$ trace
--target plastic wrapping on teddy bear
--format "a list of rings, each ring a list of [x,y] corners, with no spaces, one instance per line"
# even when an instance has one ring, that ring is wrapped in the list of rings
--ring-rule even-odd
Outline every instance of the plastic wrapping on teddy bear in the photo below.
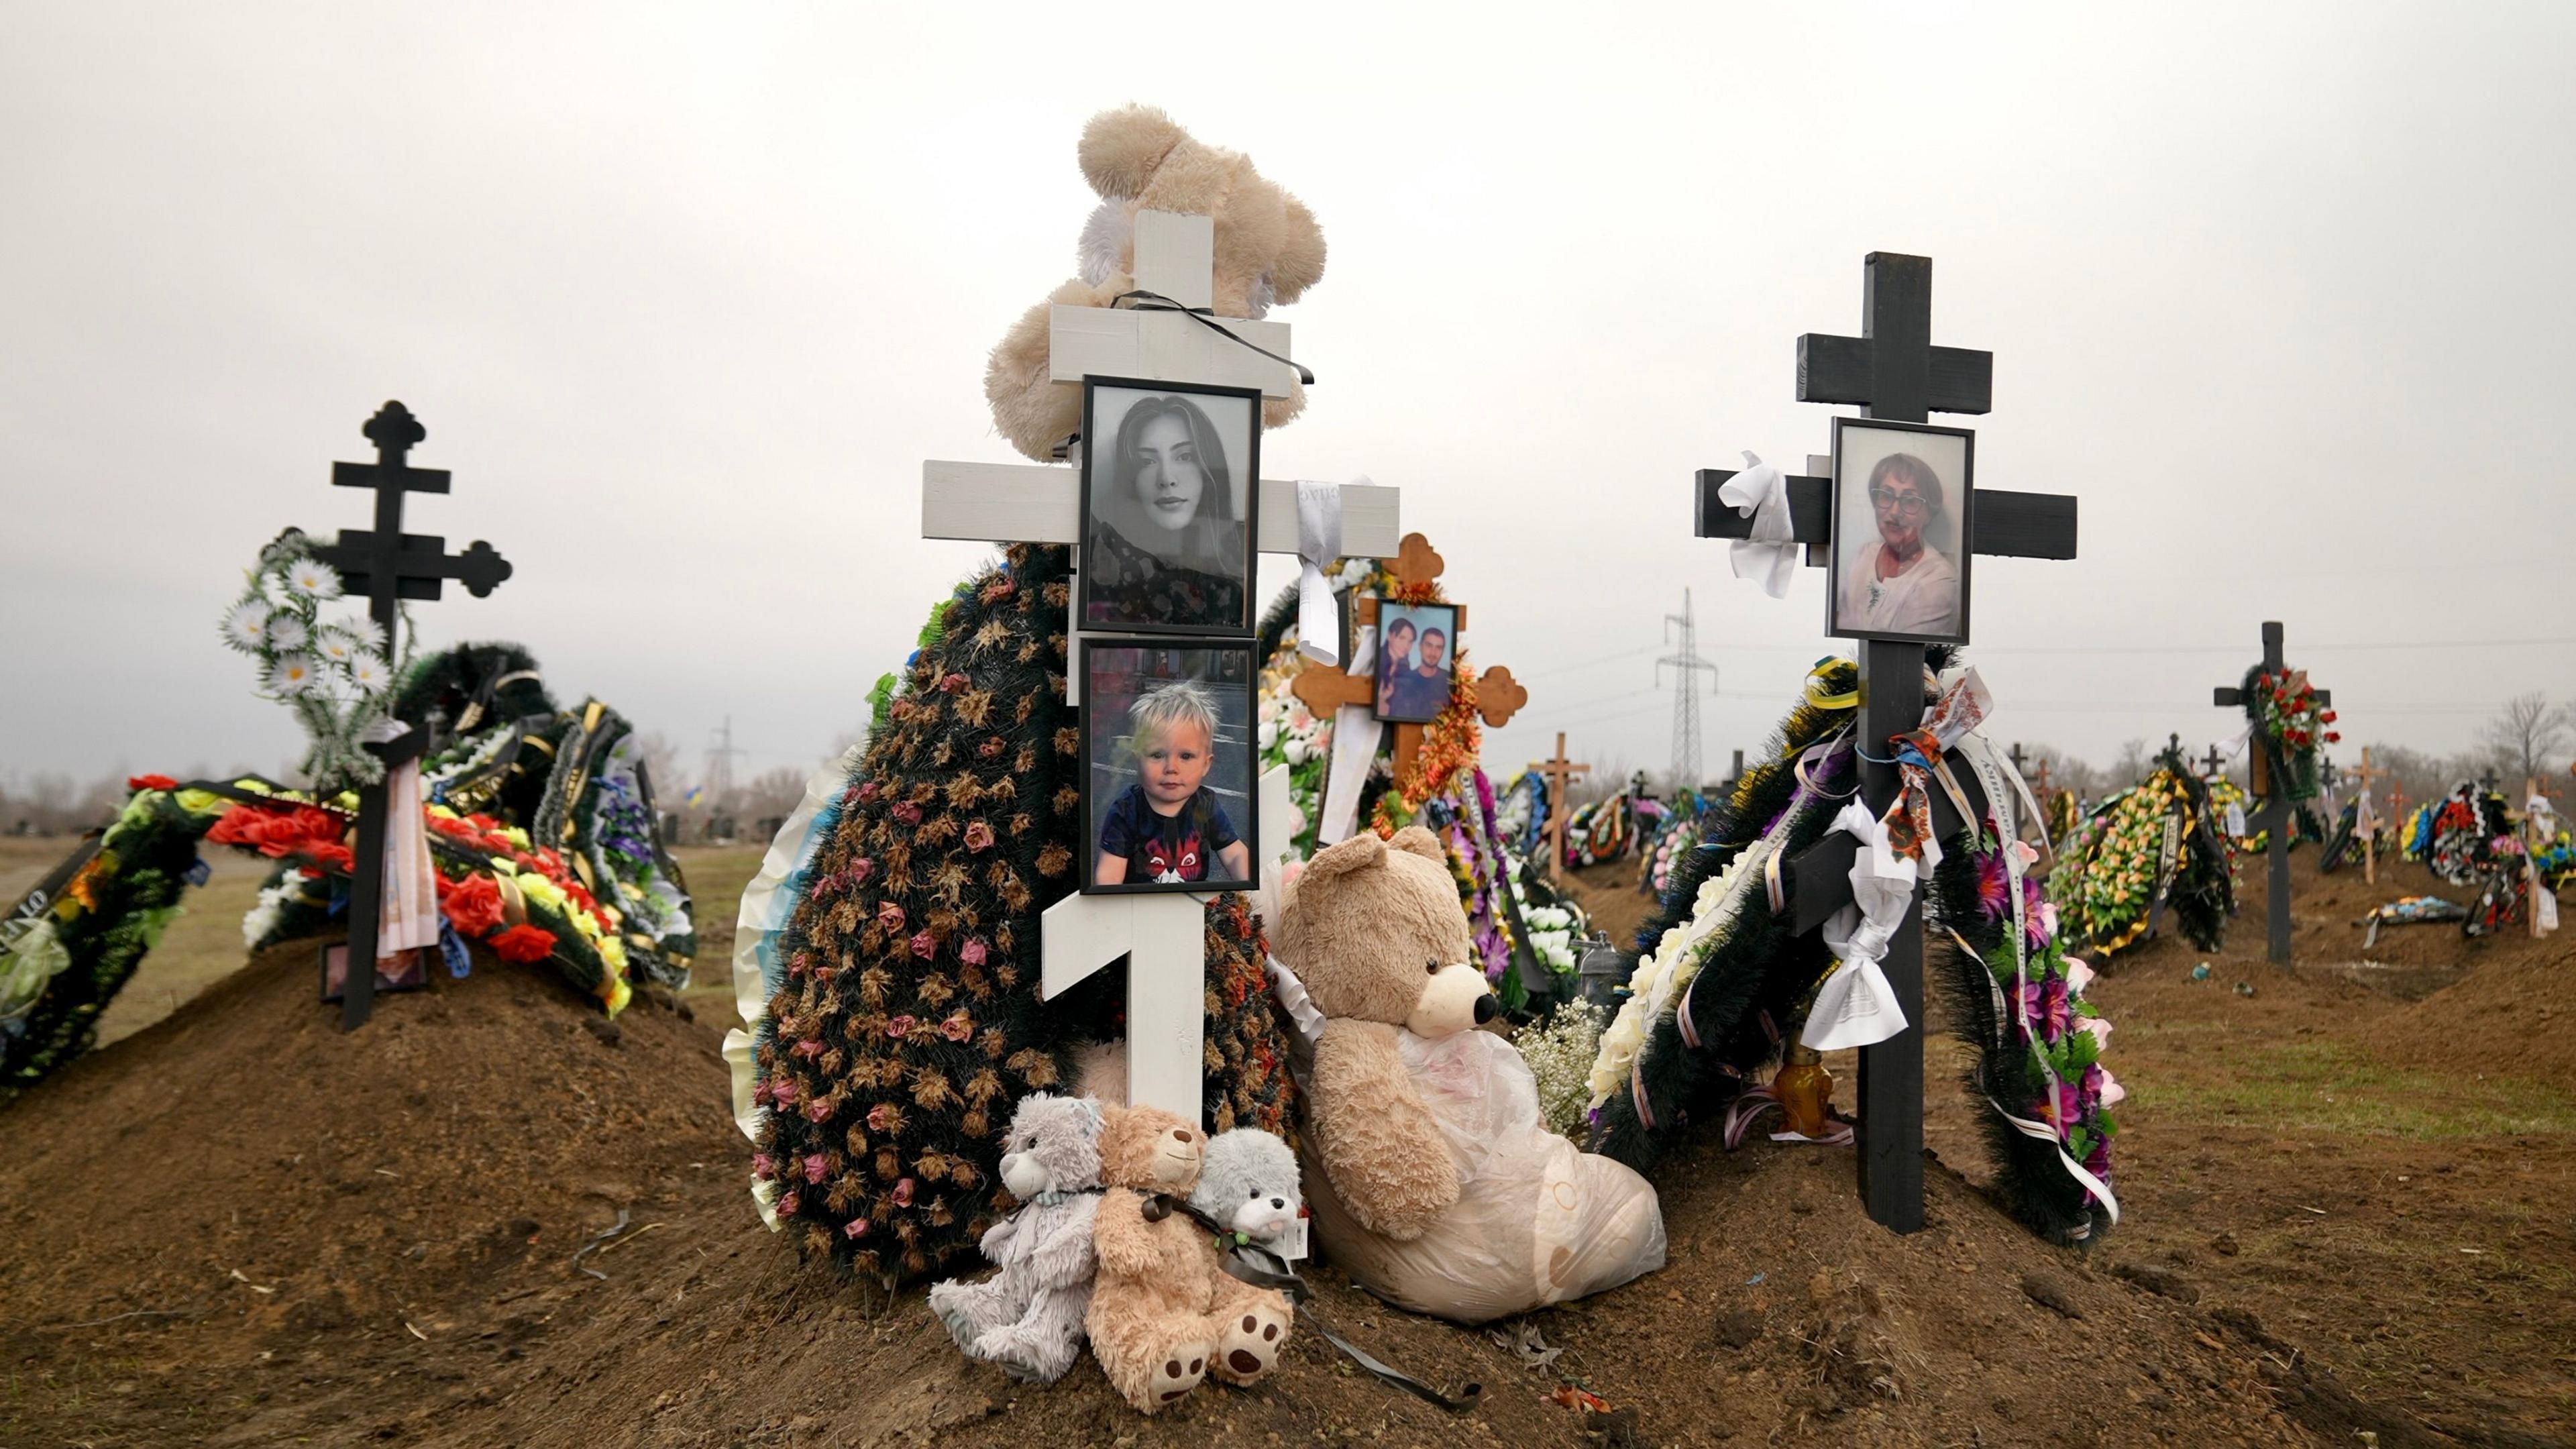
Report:
[[[1285,892],[1278,932],[1279,955],[1323,1018],[1315,1033],[1307,1151],[1309,1208],[1324,1256],[1378,1294],[1408,1308],[1461,1322],[1481,1322],[1601,1291],[1663,1266],[1666,1245],[1655,1191],[1621,1163],[1583,1153],[1543,1124],[1534,1077],[1515,1048],[1476,1026],[1492,1017],[1493,999],[1471,961],[1465,916],[1437,838],[1416,826],[1385,840],[1366,832],[1322,851]]]
[[[1511,1044],[1486,1031],[1466,1031],[1435,1040],[1405,1033],[1397,1049],[1457,1166],[1462,1191],[1456,1205],[1416,1239],[1402,1242],[1368,1231],[1341,1206],[1320,1168],[1310,1163],[1309,1212],[1333,1263],[1397,1305],[1461,1323],[1479,1323],[1607,1290],[1665,1266],[1667,1240],[1654,1189],[1625,1166],[1581,1150],[1543,1125],[1533,1074]]]

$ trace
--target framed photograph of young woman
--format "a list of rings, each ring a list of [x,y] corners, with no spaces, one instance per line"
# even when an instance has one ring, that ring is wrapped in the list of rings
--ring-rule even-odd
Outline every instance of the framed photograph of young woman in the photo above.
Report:
[[[1849,638],[1965,644],[1969,635],[1970,522],[1974,511],[1972,430],[1848,417],[1833,420],[1834,545],[1829,562],[1829,634]]]
[[[1455,679],[1458,620],[1457,606],[1448,604],[1403,605],[1383,600],[1377,607],[1379,641],[1375,714],[1380,721],[1427,724],[1448,707]]]
[[[1084,831],[1082,890],[1086,893],[1240,890],[1258,884],[1253,845],[1258,840],[1255,718],[1256,646],[1252,641],[1090,638],[1081,639],[1082,816]]]
[[[1261,400],[1258,390],[1087,376],[1084,385],[1081,499],[1083,545],[1078,563],[1078,629],[1251,636],[1255,631],[1253,581]]]

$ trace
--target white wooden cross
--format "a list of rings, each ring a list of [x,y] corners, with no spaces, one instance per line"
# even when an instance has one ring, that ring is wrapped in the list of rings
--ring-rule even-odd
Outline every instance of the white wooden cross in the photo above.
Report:
[[[1193,1122],[1201,1117],[1204,1022],[1204,901],[1191,893],[1069,895],[1043,913],[1041,996],[1051,1000],[1123,956],[1128,959],[1128,1101],[1160,1107]],[[1087,374],[1258,388],[1267,396],[1287,396],[1294,372],[1176,312],[1058,306],[1051,309],[1050,376],[1057,385],[1078,387]],[[1071,466],[930,461],[923,464],[922,529],[924,538],[1062,544],[1080,548],[1079,473]],[[1134,225],[1137,285],[1193,309],[1212,302],[1213,220],[1144,210]],[[1393,556],[1402,537],[1397,488],[1349,484],[1342,489],[1342,553],[1353,558]],[[1268,887],[1296,830],[1285,768],[1261,776],[1256,873]],[[1257,538],[1264,552],[1296,554],[1300,535],[1295,483],[1262,481],[1257,489]],[[1270,352],[1290,356],[1288,325],[1227,318],[1220,325]],[[1068,689],[1078,688],[1079,639],[1069,640]]]

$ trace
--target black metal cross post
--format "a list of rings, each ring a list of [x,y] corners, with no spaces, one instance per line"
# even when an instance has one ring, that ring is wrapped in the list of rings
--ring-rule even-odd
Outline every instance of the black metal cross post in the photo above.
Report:
[[[2249,777],[2251,792],[2262,799],[2254,818],[2257,829],[2267,832],[2266,850],[2268,857],[2267,956],[2272,963],[2286,966],[2291,961],[2291,889],[2289,848],[2293,817],[2287,793],[2287,782],[2274,778],[2257,730]],[[2261,625],[2263,674],[2277,676],[2283,672],[2283,624],[2268,620]],[[2221,707],[2241,707],[2247,702],[2240,686],[2215,687],[2214,704]],[[2315,695],[2320,708],[2331,707],[2330,690],[2318,689]]]
[[[2227,758],[2214,741],[2201,761],[2206,768],[2208,779],[2214,781],[2220,778]]]
[[[1798,338],[1798,400],[1861,405],[1867,417],[1920,423],[1933,411],[1980,415],[1990,410],[1992,354],[1931,344],[1931,259],[1883,252],[1865,258],[1863,337],[1807,335]],[[1923,959],[1920,889],[1881,965],[1908,1019],[1907,1031],[1860,1051],[1859,1186],[1871,1219],[1903,1234],[1922,1228]],[[1863,639],[1858,646],[1863,788],[1871,810],[1882,813],[1901,789],[1897,767],[1874,758],[1893,736],[1921,727],[1924,645]],[[1979,488],[1967,547],[1981,555],[2072,559],[2076,553],[2076,498]],[[1857,842],[1839,832],[1788,864],[1794,929],[1812,931],[1850,899],[1848,873]],[[1786,487],[1794,540],[1807,545],[1808,564],[1823,565],[1832,541],[1831,483],[1824,477],[1791,476]],[[1752,523],[1717,495],[1734,470],[1700,470],[1696,476],[1696,533],[1711,538],[1749,538]],[[1945,836],[1961,826],[1943,791],[1933,791],[1934,827]]]
[[[335,544],[314,547],[312,556],[339,571],[350,594],[367,596],[370,615],[387,642],[389,658],[398,641],[398,600],[438,600],[446,579],[457,579],[476,597],[486,596],[511,575],[513,566],[481,539],[458,555],[445,554],[443,537],[401,533],[403,499],[406,492],[448,493],[450,472],[409,467],[405,454],[427,436],[424,428],[401,402],[389,400],[361,429],[378,450],[375,464],[333,463],[333,485],[376,490],[373,530],[343,530]],[[355,1030],[371,1015],[387,827],[387,786],[381,781],[362,788],[348,912],[347,968],[343,987],[343,1029]],[[390,742],[366,747],[390,768],[417,757],[430,745],[425,730],[413,730]]]

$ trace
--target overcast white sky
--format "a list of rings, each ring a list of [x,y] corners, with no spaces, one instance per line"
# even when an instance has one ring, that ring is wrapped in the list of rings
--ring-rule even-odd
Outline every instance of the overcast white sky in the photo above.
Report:
[[[1980,563],[1973,649],[2000,699],[1994,733],[2108,757],[2124,738],[2233,734],[2207,693],[2249,662],[2268,616],[2344,705],[2347,736],[2453,749],[2511,692],[2576,693],[2576,627],[2566,611],[2576,235],[2576,7],[2553,5],[1968,6],[1336,6],[8,4],[0,38],[0,775],[291,762],[300,740],[212,629],[251,555],[279,526],[363,526],[366,496],[326,486],[376,405],[401,397],[430,429],[416,463],[455,470],[456,493],[413,503],[411,530],[494,542],[519,568],[499,594],[421,608],[428,642],[504,635],[531,646],[560,693],[596,693],[696,756],[728,712],[751,769],[807,762],[864,717],[864,693],[979,549],[916,538],[923,458],[1007,459],[979,392],[983,355],[1017,313],[1065,278],[1089,206],[1072,148],[1094,110],[1142,99],[1256,162],[1313,206],[1332,247],[1324,283],[1279,316],[1320,378],[1306,418],[1265,441],[1265,474],[1389,482],[1445,556],[1477,664],[1510,663],[1534,697],[1487,753],[1500,775],[1566,731],[1578,757],[1661,765],[1672,702],[1654,683],[1661,622],[1690,588],[1723,694],[1705,703],[1709,757],[1758,741],[1824,644],[1821,569],[1775,604],[1690,534],[1692,470],[1825,451],[1829,410],[1793,401],[1793,337],[1858,330],[1862,254],[1880,248],[1936,258],[1935,340],[1995,351],[1995,412],[1974,421],[1980,484],[2082,495],[2083,559]]]

